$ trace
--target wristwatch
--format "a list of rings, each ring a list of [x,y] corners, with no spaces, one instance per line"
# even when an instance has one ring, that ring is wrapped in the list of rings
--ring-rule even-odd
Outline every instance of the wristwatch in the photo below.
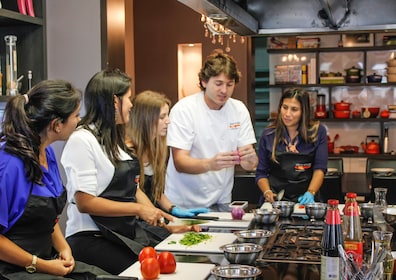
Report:
[[[36,270],[37,256],[35,255],[33,255],[32,263],[29,265],[25,267],[25,268],[28,273],[32,273],[36,272]]]

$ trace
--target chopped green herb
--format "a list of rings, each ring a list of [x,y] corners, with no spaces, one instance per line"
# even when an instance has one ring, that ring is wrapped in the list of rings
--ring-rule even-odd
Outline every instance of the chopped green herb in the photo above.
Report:
[[[189,233],[185,233],[183,238],[179,241],[179,243],[186,246],[190,246],[195,245],[204,241],[207,240],[211,239],[212,236],[209,234],[200,233],[192,232],[187,232]]]
[[[167,243],[169,244],[176,244],[178,242],[174,241],[170,241],[170,242]]]

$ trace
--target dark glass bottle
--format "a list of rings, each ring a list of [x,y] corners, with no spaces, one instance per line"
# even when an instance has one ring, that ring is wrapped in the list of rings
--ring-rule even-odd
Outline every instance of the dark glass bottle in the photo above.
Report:
[[[352,256],[358,266],[363,262],[363,247],[362,232],[360,218],[360,210],[358,204],[356,200],[357,194],[355,193],[347,193],[347,199],[345,203],[343,219],[344,244],[344,248],[347,254]]]
[[[328,200],[327,210],[324,229],[321,244],[321,280],[340,280],[340,265],[341,261],[338,248],[338,245],[344,245],[340,213],[338,206],[340,201],[333,199]]]

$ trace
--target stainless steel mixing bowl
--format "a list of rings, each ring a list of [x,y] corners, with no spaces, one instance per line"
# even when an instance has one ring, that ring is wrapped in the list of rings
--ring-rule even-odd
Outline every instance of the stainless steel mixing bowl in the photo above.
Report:
[[[315,202],[313,203],[309,203],[305,205],[305,209],[306,213],[311,219],[311,220],[322,219],[325,217],[327,208],[327,203]]]
[[[281,210],[281,212],[280,216],[283,217],[290,217],[294,210],[294,207],[295,203],[290,201],[274,201],[272,204],[273,208],[275,208]]]
[[[266,224],[271,224],[276,222],[279,218],[281,211],[282,210],[276,209],[256,209],[252,212],[254,213],[254,218],[257,223]]]
[[[243,264],[247,265],[254,264],[260,251],[264,250],[263,249],[262,245],[251,243],[234,243],[230,244],[227,244],[220,247],[220,248],[224,253],[224,255],[228,261],[232,264]]]
[[[217,266],[212,269],[211,270],[211,274],[215,276],[216,279],[223,280],[237,279],[238,280],[253,280],[258,279],[258,278],[261,274],[261,270],[258,268],[253,266],[243,265],[237,265],[233,264],[231,265]]]
[[[237,237],[238,242],[245,243],[253,243],[257,244],[264,245],[273,234],[274,233],[268,230],[258,229],[253,229],[251,230],[245,230],[234,232],[234,233]]]

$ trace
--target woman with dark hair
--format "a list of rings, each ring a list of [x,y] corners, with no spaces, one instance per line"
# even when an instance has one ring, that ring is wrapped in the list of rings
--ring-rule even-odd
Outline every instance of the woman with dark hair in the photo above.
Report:
[[[283,198],[304,204],[310,203],[315,201],[315,196],[318,192],[323,182],[324,175],[327,171],[327,162],[328,158],[327,143],[327,133],[325,127],[317,121],[312,120],[310,113],[309,94],[302,89],[297,88],[286,90],[281,97],[278,108],[278,113],[276,118],[263,132],[260,139],[259,148],[259,163],[256,172],[256,182],[263,193],[265,199],[273,203],[275,194],[282,190],[286,191]]]
[[[130,125],[128,127],[127,144],[136,154],[140,161],[141,174],[140,175],[140,186],[154,205],[156,205],[175,216],[182,217],[191,217],[201,213],[209,212],[209,208],[200,208],[186,209],[175,206],[169,200],[164,193],[166,169],[168,158],[168,149],[166,141],[167,129],[170,122],[169,113],[171,102],[165,95],[154,91],[147,90],[138,94],[134,100],[134,105],[131,111]],[[185,227],[166,227],[172,232],[179,231],[187,231],[192,229]]]
[[[95,265],[114,274],[118,274],[135,262],[140,251],[145,246],[155,246],[161,239],[144,230],[140,225],[138,218],[143,220],[151,226],[164,225],[164,219],[173,220],[172,216],[159,209],[155,208],[139,187],[140,165],[138,158],[129,151],[125,143],[125,126],[129,121],[130,111],[132,107],[131,78],[119,70],[105,70],[97,73],[91,78],[86,87],[84,96],[85,100],[86,114],[82,119],[77,129],[68,140],[62,153],[61,162],[64,167],[67,177],[67,186],[69,202],[68,209],[68,218],[66,226],[66,237],[73,250],[76,259]]]
[[[80,118],[79,114],[81,93],[68,82],[60,80],[47,80],[39,83],[26,94],[11,97],[6,106],[0,136],[0,279],[59,279],[96,279],[95,274],[108,274],[102,270],[74,261],[71,249],[64,237],[57,221],[66,203],[66,193],[62,183],[54,152],[50,144],[59,140],[66,140],[75,129]]]

